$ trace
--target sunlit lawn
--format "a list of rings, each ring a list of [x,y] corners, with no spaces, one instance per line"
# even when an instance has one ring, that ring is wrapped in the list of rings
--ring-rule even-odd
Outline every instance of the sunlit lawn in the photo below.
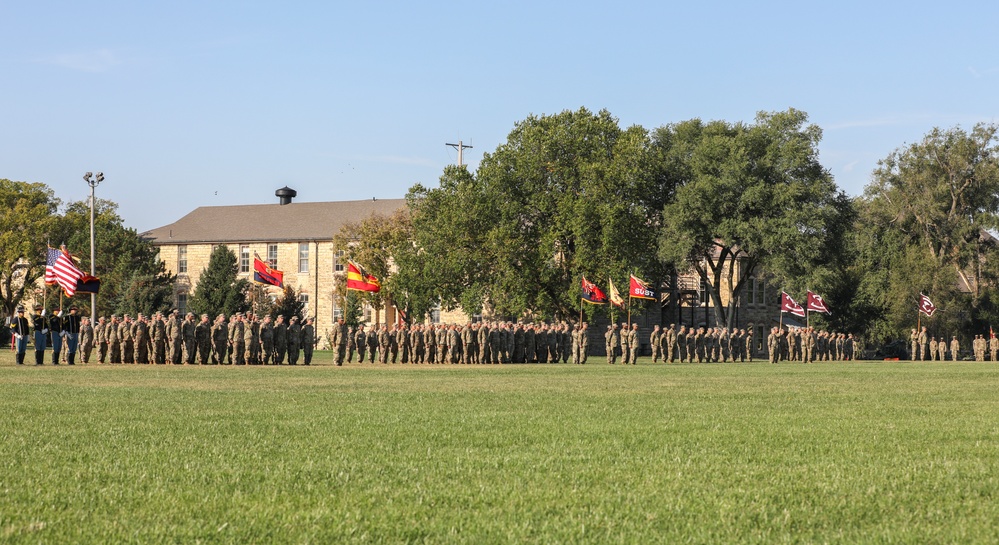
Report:
[[[273,542],[654,543],[812,542],[959,543],[999,542],[999,364],[916,363],[732,364],[611,366],[592,360],[587,365],[417,366],[368,364],[334,367],[323,353],[314,367],[14,366],[10,352],[0,354],[0,542],[25,543]]]

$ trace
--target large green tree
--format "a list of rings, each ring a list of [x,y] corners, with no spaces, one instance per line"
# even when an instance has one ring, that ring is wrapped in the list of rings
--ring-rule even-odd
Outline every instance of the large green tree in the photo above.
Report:
[[[668,143],[663,151],[681,178],[674,199],[663,207],[659,257],[681,269],[691,268],[709,285],[710,299],[717,323],[732,326],[734,306],[752,274],[764,272],[786,283],[812,274],[814,268],[827,263],[840,245],[842,236],[849,226],[850,201],[835,185],[828,171],[819,163],[817,147],[822,135],[818,126],[807,124],[806,113],[792,109],[783,112],[760,113],[752,125],[719,121],[704,123],[697,119],[666,127],[657,132],[660,141]],[[722,291],[732,294],[726,306],[721,296]]]
[[[337,251],[343,253],[339,258],[345,270],[335,276],[337,288],[333,294],[334,302],[344,310],[345,323],[356,326],[363,301],[377,311],[394,304],[406,310],[410,299],[407,286],[397,284],[395,277],[398,271],[392,266],[400,253],[413,247],[413,232],[408,210],[400,210],[391,215],[374,214],[358,222],[347,223],[333,236],[333,244]],[[379,279],[381,291],[375,293],[346,290],[346,263],[350,259],[363,267],[365,272]],[[417,315],[421,315],[425,308],[420,308]]]
[[[211,316],[221,313],[228,315],[249,310],[250,304],[246,297],[251,287],[247,280],[237,277],[239,264],[235,253],[225,245],[218,245],[211,254],[209,263],[200,276],[194,293],[189,302],[189,310],[197,314],[207,313]]]
[[[441,305],[448,309],[460,303],[466,311],[473,312],[488,304],[499,316],[573,316],[578,310],[582,274],[603,284],[610,275],[623,280],[630,271],[645,276],[644,266],[652,243],[644,192],[648,187],[646,151],[650,144],[647,132],[638,126],[623,130],[608,112],[582,109],[545,116],[532,116],[516,125],[506,141],[493,152],[485,154],[474,176],[461,168],[446,169],[439,188],[414,187],[409,194],[417,243],[424,263],[432,263],[441,286]],[[416,269],[430,274],[430,266]]]
[[[165,264],[158,259],[156,249],[148,240],[142,239],[133,228],[126,227],[117,212],[117,204],[111,201],[98,199],[95,204],[95,232],[96,275],[102,282],[97,301],[100,314],[119,313],[134,314],[168,310],[172,303],[175,277],[166,270]],[[54,231],[58,234],[58,240],[65,243],[68,250],[80,259],[80,268],[87,274],[90,270],[90,209],[88,201],[75,201],[68,204]],[[81,307],[89,308],[90,298],[88,294],[81,294],[74,297],[74,301]]]
[[[885,314],[881,335],[886,338],[901,335],[916,322],[915,305],[920,292],[929,293],[941,311],[926,322],[940,333],[953,333],[960,328],[976,327],[978,331],[999,319],[996,309],[999,257],[995,241],[988,231],[999,226],[999,126],[979,123],[970,132],[957,128],[945,130],[934,128],[919,142],[897,149],[879,163],[865,192],[863,200],[866,253],[858,261],[865,272],[862,284],[869,299],[880,300]]]
[[[26,295],[31,295],[38,279],[44,274],[46,248],[56,226],[56,213],[60,202],[45,184],[23,182],[0,179],[0,303],[4,316],[11,316]]]

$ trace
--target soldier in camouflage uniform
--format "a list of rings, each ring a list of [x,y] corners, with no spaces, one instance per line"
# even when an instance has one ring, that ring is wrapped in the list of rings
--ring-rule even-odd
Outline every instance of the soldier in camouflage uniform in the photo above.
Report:
[[[199,322],[195,328],[195,343],[197,347],[198,355],[198,361],[200,365],[207,365],[211,363],[212,337],[212,326],[208,314],[202,314]]]
[[[371,327],[366,337],[368,361],[370,363],[374,363],[376,356],[379,341],[378,332],[378,326],[376,325]]]
[[[107,338],[109,349],[109,363],[116,364],[122,363],[121,342],[119,335],[119,331],[120,323],[116,315],[112,315],[110,323],[107,326]]]
[[[616,352],[619,341],[617,333],[617,327],[614,323],[607,326],[607,331],[605,334],[605,347],[607,358],[607,364],[614,364],[616,360]]]
[[[638,328],[637,323],[633,323],[628,334],[629,356],[627,364],[637,365],[637,358],[640,347]]]
[[[132,328],[132,335],[134,344],[135,356],[135,362],[141,364],[149,364],[149,356],[153,348],[150,333],[149,323],[146,317],[141,313],[137,315],[137,319]]]
[[[353,336],[354,341],[353,342],[357,352],[359,363],[364,363],[367,340],[367,333],[365,332],[363,324],[358,324],[356,331],[354,331]],[[348,362],[352,364],[352,358],[348,358]]]
[[[212,364],[216,364],[225,363],[225,358],[228,348],[228,325],[223,314],[219,314],[216,319],[211,331],[212,341],[213,347]]]

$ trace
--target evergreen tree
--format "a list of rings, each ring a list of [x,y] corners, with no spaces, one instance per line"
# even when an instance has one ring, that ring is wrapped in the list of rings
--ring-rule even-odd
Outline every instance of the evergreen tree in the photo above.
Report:
[[[296,293],[295,289],[289,285],[286,285],[282,296],[276,303],[271,311],[271,316],[273,320],[280,316],[284,316],[286,324],[290,322],[291,317],[296,316],[299,318],[300,322],[304,322],[304,309],[305,305],[300,299],[300,292]]]
[[[212,253],[207,268],[202,272],[195,291],[189,303],[190,311],[199,314],[205,313],[212,315],[223,313],[228,316],[238,312],[248,311],[250,307],[246,297],[251,286],[247,280],[237,278],[238,266],[238,261],[234,252],[225,245],[219,245]]]

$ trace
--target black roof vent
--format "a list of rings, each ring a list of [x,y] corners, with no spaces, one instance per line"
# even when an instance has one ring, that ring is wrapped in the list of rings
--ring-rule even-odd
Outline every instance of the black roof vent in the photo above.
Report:
[[[291,203],[293,198],[297,196],[297,191],[296,191],[286,186],[282,188],[275,191],[275,195],[279,198],[280,205],[285,205]]]

